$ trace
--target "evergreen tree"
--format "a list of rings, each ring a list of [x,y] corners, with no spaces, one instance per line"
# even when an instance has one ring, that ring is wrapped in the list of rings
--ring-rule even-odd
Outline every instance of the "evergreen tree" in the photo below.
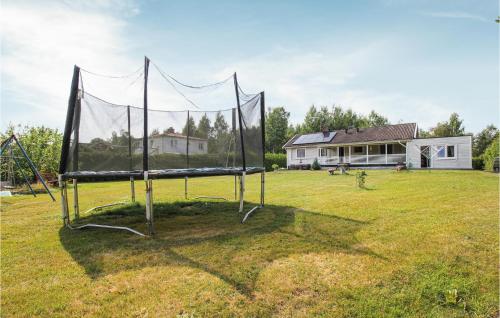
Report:
[[[211,132],[211,126],[210,120],[206,114],[204,114],[200,120],[199,122],[195,133],[194,136],[200,138],[208,139],[209,136]]]
[[[188,127],[189,129],[189,136],[194,136],[194,134],[196,130],[196,125],[194,120],[192,116],[189,116],[188,122],[185,125],[182,130],[182,135],[187,136],[188,134]],[[189,124],[189,128],[188,126]]]

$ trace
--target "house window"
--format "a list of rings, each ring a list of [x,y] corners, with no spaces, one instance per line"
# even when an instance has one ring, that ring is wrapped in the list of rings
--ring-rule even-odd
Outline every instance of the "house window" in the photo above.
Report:
[[[173,139],[171,139],[170,142],[172,148],[176,148],[177,146],[177,140]]]
[[[305,148],[300,148],[298,149],[297,150],[297,158],[305,158]]]
[[[447,145],[443,146],[438,146],[437,149],[437,157],[440,159],[455,158],[455,146],[453,145]]]
[[[353,152],[356,153],[362,153],[363,151],[363,147],[359,146],[355,146],[353,149]]]
[[[203,143],[199,143],[198,148],[200,150],[204,150],[204,144]]]
[[[388,144],[387,147],[387,154],[393,154],[393,144]]]
[[[327,155],[327,149],[325,148],[319,148],[319,157],[326,157]]]

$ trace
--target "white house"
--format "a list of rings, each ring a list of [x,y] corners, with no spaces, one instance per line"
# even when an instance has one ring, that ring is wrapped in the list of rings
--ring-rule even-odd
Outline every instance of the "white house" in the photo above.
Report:
[[[429,138],[418,138],[418,129],[416,123],[407,123],[380,127],[360,128],[314,133],[294,136],[283,146],[287,153],[287,165],[290,170],[301,165],[312,164],[316,158],[322,167],[329,167],[341,164],[348,164],[354,167],[388,167],[403,163],[412,168],[467,169],[472,169],[472,136]]]
[[[208,140],[206,139],[189,136],[189,151],[187,148],[187,136],[177,133],[164,133],[155,135],[149,137],[149,146],[148,151],[150,155],[170,153],[177,154],[186,154],[188,151],[190,155],[197,154],[204,154],[208,153]],[[141,152],[142,146],[142,139],[138,139],[134,145],[138,152]]]

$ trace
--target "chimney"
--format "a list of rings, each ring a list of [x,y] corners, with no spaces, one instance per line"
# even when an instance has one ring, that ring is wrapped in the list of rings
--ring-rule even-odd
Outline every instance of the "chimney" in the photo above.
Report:
[[[326,139],[329,135],[329,131],[328,128],[325,127],[322,129],[323,135]]]

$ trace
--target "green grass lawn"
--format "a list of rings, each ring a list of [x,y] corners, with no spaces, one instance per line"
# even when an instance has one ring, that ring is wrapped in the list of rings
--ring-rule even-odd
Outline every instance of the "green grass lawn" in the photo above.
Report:
[[[242,317],[496,317],[498,305],[499,195],[498,175],[475,171],[368,171],[367,189],[356,189],[354,175],[328,176],[326,172],[291,171],[266,174],[266,208],[257,211],[242,225],[235,201],[225,202],[184,200],[184,180],[163,180],[154,182],[156,238],[142,238],[124,231],[93,229],[73,231],[62,227],[59,196],[53,204],[45,194],[33,199],[28,195],[3,198],[1,212],[1,317],[78,317],[82,316],[113,317]],[[83,216],[83,221],[125,225],[144,231],[144,182],[136,182],[138,204],[112,208],[99,213]],[[83,211],[93,206],[129,198],[129,182],[80,184],[80,206]],[[194,179],[190,180],[190,195],[219,195],[234,199],[233,177]],[[253,207],[259,200],[259,175],[248,177],[246,209]]]

